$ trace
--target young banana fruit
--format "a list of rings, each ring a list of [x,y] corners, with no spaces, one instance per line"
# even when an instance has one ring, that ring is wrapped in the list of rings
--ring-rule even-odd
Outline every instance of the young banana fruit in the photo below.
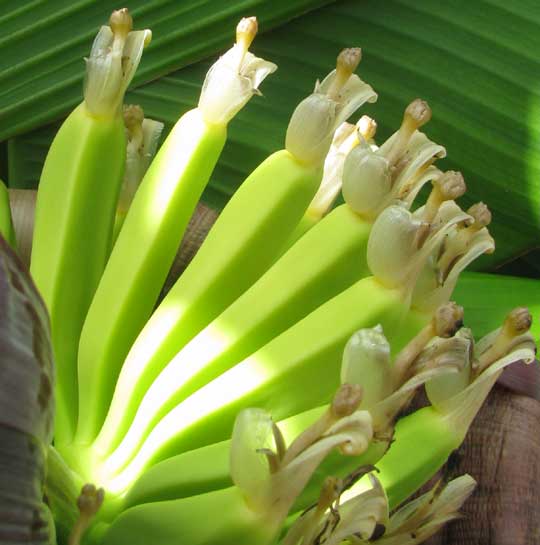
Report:
[[[365,255],[372,222],[353,211],[349,205],[344,204],[331,213],[300,240],[251,287],[187,344],[162,371],[152,384],[147,385],[147,392],[140,404],[137,414],[152,413],[152,418],[147,416],[144,426],[139,418],[134,426],[142,433],[169,410],[196,390],[258,349],[324,303],[369,274]],[[407,153],[416,167],[403,174],[400,184],[410,183],[412,179],[423,185],[431,176],[436,177],[435,185],[444,185],[456,175],[452,172],[444,175],[434,168],[425,168],[442,149],[418,133],[415,138],[415,147],[405,147]],[[122,431],[130,425],[133,417],[130,408],[135,406],[134,395],[123,387],[122,376],[113,401],[113,406],[122,404],[124,411],[122,423],[115,426],[116,440],[102,450],[102,455],[111,451],[120,441]],[[360,172],[348,172],[365,184],[366,177]],[[156,396],[163,400],[157,406],[152,400]],[[365,168],[366,162],[357,165],[359,170]],[[164,391],[169,399],[164,403]],[[276,293],[275,286],[282,286]]]
[[[7,187],[1,179],[0,182],[0,235],[9,243],[12,248],[15,248],[16,244],[15,234],[13,226],[9,196]]]
[[[481,253],[491,248],[491,238],[484,227],[479,230],[474,244],[464,250],[459,244],[452,245],[450,241],[462,239],[466,223],[473,220],[451,201],[441,202],[430,223],[429,233],[424,235],[425,219],[434,212],[427,206],[412,214],[398,206],[387,209],[375,223],[370,237],[368,260],[379,275],[361,280],[320,307],[246,359],[200,389],[171,410],[150,430],[149,426],[160,404],[167,404],[175,390],[174,382],[167,384],[166,388],[147,396],[127,434],[114,452],[106,457],[100,470],[113,489],[124,489],[145,467],[170,455],[203,445],[226,437],[235,414],[243,407],[257,405],[273,409],[278,419],[315,406],[328,395],[336,385],[336,372],[331,362],[339,362],[342,347],[354,331],[380,323],[397,350],[428,320],[434,309],[408,312],[417,301],[445,301],[451,293],[460,269]],[[433,288],[426,279],[432,274],[430,257],[458,250],[463,253],[451,260],[445,272],[446,282]],[[393,255],[391,260],[381,256],[380,245],[389,239],[395,240],[400,238],[407,248],[421,236],[420,248],[401,257],[409,266],[397,262],[401,256]],[[308,381],[312,388],[301,387]],[[281,391],[278,402],[275,394]]]
[[[276,66],[252,55],[247,51],[257,32],[256,18],[241,20],[237,28],[237,41],[233,48],[216,62],[207,75],[198,106],[181,117],[164,142],[144,177],[129,209],[89,310],[81,335],[78,364],[80,391],[79,414],[76,441],[83,444],[91,442],[98,433],[106,414],[118,375],[128,351],[150,315],[177,251],[191,215],[209,179],[226,141],[227,124],[255,93],[258,85]]]
[[[73,436],[77,419],[78,394],[77,375],[77,355],[80,335],[84,320],[110,253],[116,207],[124,170],[126,147],[122,109],[123,97],[139,63],[144,46],[149,42],[151,34],[148,30],[132,32],[132,20],[126,8],[112,13],[108,26],[102,27],[94,42],[87,64],[87,74],[83,102],[72,112],[59,129],[47,156],[40,181],[36,207],[35,226],[30,271],[47,305],[51,318],[52,336],[56,362],[56,408],[55,431],[57,444],[69,442]]]
[[[389,359],[390,349],[379,327],[359,333],[362,341],[347,346],[341,378],[354,381],[342,383],[329,406],[306,413],[275,425],[264,410],[246,408],[236,419],[231,442],[222,443],[179,456],[156,465],[130,491],[119,515],[110,526],[103,525],[101,529],[104,541],[121,543],[125,540],[137,540],[136,533],[147,533],[147,526],[158,514],[157,505],[162,506],[161,516],[170,517],[166,530],[160,529],[160,542],[171,543],[179,520],[191,541],[200,542],[224,543],[234,540],[243,543],[247,532],[256,543],[267,543],[289,511],[298,505],[301,492],[309,488],[310,503],[316,501],[316,488],[327,487],[328,480],[313,479],[315,472],[325,473],[339,465],[324,465],[334,447],[351,459],[343,480],[350,486],[371,467],[384,451],[371,448],[378,435],[392,437],[393,422],[416,388],[430,378],[441,377],[454,370],[468,350],[467,342],[454,343],[450,340],[462,320],[462,310],[451,304],[439,309],[429,325],[420,332],[400,353],[392,366]],[[354,379],[365,376],[386,374],[388,392],[371,393],[371,399],[364,399],[363,389]],[[190,476],[175,475],[180,462],[197,461],[195,474],[206,479],[203,489],[197,488],[197,477],[191,481],[191,495],[180,483],[186,484]],[[210,456],[217,454],[226,473],[228,468],[222,452],[230,450],[231,482],[204,467]],[[202,509],[214,508],[218,530],[213,527],[195,532],[200,522],[192,510],[196,507]],[[291,531],[293,535],[316,532],[317,520],[305,518],[308,509],[297,520]],[[433,351],[431,344],[433,335],[443,336],[447,342],[443,350]],[[377,380],[377,376],[368,378],[366,385],[368,392]],[[342,542],[335,533],[336,524],[331,532],[336,544]],[[296,543],[289,532],[283,543]],[[268,467],[271,475],[268,489],[265,475]],[[250,523],[257,526],[258,532],[250,532]],[[359,524],[358,514],[348,522]],[[361,470],[351,470],[352,463]],[[239,490],[245,503],[239,501]],[[321,517],[326,507],[317,512]],[[224,502],[231,503],[226,510]],[[222,515],[219,506],[227,512]]]
[[[390,354],[392,350],[379,324],[376,328],[359,330],[349,340],[344,351],[341,367],[341,384],[358,384],[363,390],[360,408],[368,410],[375,416],[373,427],[375,440],[360,458],[346,459],[330,455],[313,477],[301,496],[295,502],[296,509],[306,507],[313,499],[313,489],[320,485],[320,475],[331,473],[342,476],[360,465],[375,464],[388,448],[396,416],[408,401],[410,393],[436,374],[446,375],[461,363],[455,361],[462,356],[463,350],[453,345],[445,352],[425,354],[426,346],[434,336],[451,337],[462,321],[462,309],[451,303],[439,308],[428,325],[400,351],[392,365]],[[124,499],[123,508],[143,503],[183,497],[194,495],[229,486],[231,482],[228,476],[228,456],[229,442],[223,441],[169,458],[149,468],[130,488]],[[278,423],[286,443],[292,440],[300,431],[312,425],[327,409],[326,405],[300,413]],[[192,470],[188,473],[180,471],[187,463]],[[422,359],[422,366],[413,365],[417,359]],[[212,457],[217,463],[209,463]],[[429,354],[433,357],[427,362]],[[408,373],[402,373],[404,367]]]
[[[321,165],[328,150],[336,127],[366,101],[376,99],[375,91],[353,74],[360,59],[360,50],[345,50],[338,58],[338,66],[294,112],[287,133],[286,148],[271,155],[248,177],[224,209],[194,259],[154,313],[132,347],[122,368],[111,406],[103,427],[96,441],[96,451],[107,452],[119,434],[126,431],[125,414],[133,414],[149,386],[173,356],[196,334],[254,283],[272,264],[316,192],[321,178]]]

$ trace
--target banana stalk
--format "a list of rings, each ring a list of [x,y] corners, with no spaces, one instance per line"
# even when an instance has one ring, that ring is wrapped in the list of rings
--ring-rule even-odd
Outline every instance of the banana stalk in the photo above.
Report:
[[[92,441],[96,436],[105,418],[119,372],[130,347],[150,316],[190,218],[225,144],[228,123],[253,95],[264,78],[276,69],[276,65],[257,58],[247,51],[257,32],[256,18],[242,19],[237,28],[237,42],[232,49],[217,61],[207,74],[198,107],[183,115],[169,134],[148,170],[132,202],[86,318],[81,336],[78,364],[79,378],[79,418],[75,442],[84,444]]]
[[[87,74],[83,101],[69,116],[58,131],[47,156],[40,181],[37,199],[33,245],[30,270],[50,312],[53,344],[56,358],[56,441],[58,445],[64,444],[72,439],[76,424],[78,399],[77,370],[77,354],[80,334],[84,319],[110,253],[113,226],[117,201],[124,170],[126,144],[121,110],[124,93],[136,70],[145,44],[149,42],[151,34],[148,30],[132,32],[132,19],[125,9],[112,13],[108,26],[102,27],[94,42],[87,64]]]
[[[154,313],[132,347],[123,366],[111,407],[96,443],[96,451],[107,453],[126,430],[130,420],[148,387],[173,356],[196,334],[254,283],[275,260],[287,238],[301,217],[319,186],[321,175],[321,166],[337,126],[367,100],[373,101],[376,96],[371,87],[352,74],[359,61],[359,50],[345,50],[338,58],[338,66],[294,112],[287,132],[286,149],[277,152],[265,160],[247,179],[225,207],[194,259]]]

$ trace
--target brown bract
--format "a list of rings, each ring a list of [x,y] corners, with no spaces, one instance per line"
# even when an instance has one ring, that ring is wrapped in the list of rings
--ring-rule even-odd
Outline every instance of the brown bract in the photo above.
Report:
[[[54,371],[48,317],[44,304],[22,263],[1,236],[0,238],[0,467],[2,471],[0,479],[0,544],[32,543],[36,545],[52,543],[52,518],[49,510],[43,500],[43,489],[46,460],[46,449],[52,438],[54,401],[53,396]]]

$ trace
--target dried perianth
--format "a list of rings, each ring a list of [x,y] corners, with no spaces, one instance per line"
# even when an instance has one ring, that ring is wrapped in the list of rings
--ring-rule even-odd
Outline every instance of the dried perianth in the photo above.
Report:
[[[104,490],[101,488],[97,489],[94,484],[85,484],[82,489],[77,501],[77,505],[79,512],[79,516],[73,528],[69,537],[69,545],[80,545],[84,534],[103,503],[104,497]]]
[[[526,307],[518,307],[509,314],[490,347],[480,355],[473,367],[474,374],[477,376],[495,361],[507,354],[511,348],[521,335],[526,334],[530,329],[532,322],[532,315]]]
[[[391,148],[386,157],[390,164],[393,165],[402,153],[414,132],[425,124],[430,121],[432,112],[427,102],[420,99],[416,99],[406,108],[401,126],[398,132]]]
[[[463,308],[453,302],[450,302],[438,308],[429,324],[424,327],[413,340],[409,342],[403,350],[397,356],[393,367],[394,383],[396,386],[402,384],[404,380],[407,376],[411,365],[430,340],[434,337],[452,337],[463,324]]]

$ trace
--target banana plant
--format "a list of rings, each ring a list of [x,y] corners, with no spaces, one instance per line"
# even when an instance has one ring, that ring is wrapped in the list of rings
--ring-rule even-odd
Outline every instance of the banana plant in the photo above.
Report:
[[[439,95],[452,98],[453,80],[440,89],[441,67],[435,63],[418,82],[426,84],[430,103],[408,95],[407,75],[389,63],[393,77],[404,76],[397,94],[370,62],[386,63],[393,40],[371,51],[370,38],[395,31],[375,15],[389,9],[343,1],[317,10],[261,38],[260,51],[287,71],[276,87],[263,84],[269,98],[256,97],[231,127],[232,152],[224,148],[228,124],[277,66],[247,51],[259,27],[254,16],[239,22],[234,46],[212,65],[195,64],[157,82],[141,84],[164,70],[153,52],[162,51],[170,69],[189,57],[171,55],[161,40],[152,50],[149,31],[133,31],[130,11],[116,10],[95,39],[87,63],[84,100],[61,125],[46,157],[38,192],[29,279],[6,242],[2,242],[3,337],[7,348],[0,361],[6,392],[6,427],[37,448],[21,454],[29,469],[13,470],[33,482],[21,496],[16,528],[0,529],[0,543],[29,538],[46,543],[146,543],[150,534],[161,543],[274,543],[280,534],[284,544],[392,542],[403,538],[402,522],[423,539],[456,514],[474,486],[469,477],[434,491],[390,517],[388,512],[427,481],[460,443],[487,393],[506,365],[535,360],[530,310],[518,308],[474,349],[473,333],[462,329],[463,308],[447,301],[455,295],[485,334],[499,325],[512,306],[538,307],[538,281],[460,272],[476,260],[488,268],[534,246],[538,222],[534,211],[518,218],[519,236],[510,236],[501,208],[521,215],[525,204],[517,197],[525,184],[535,205],[534,178],[524,178],[502,205],[500,178],[505,169],[479,166],[466,155],[471,144],[444,125],[459,109],[450,111]],[[69,61],[60,84],[43,90],[52,105],[45,110],[30,90],[47,68],[40,64],[34,75],[17,80],[19,65],[0,71],[8,86],[0,101],[10,118],[7,175],[15,178],[26,136],[17,132],[61,112],[54,100],[62,95],[70,105]],[[227,203],[195,258],[157,307],[153,308],[195,205],[210,178],[209,200],[231,161],[245,182],[226,183]],[[343,48],[332,71],[311,89],[302,85],[315,55],[322,64],[328,54],[308,48],[310,32],[325,20],[344,30],[330,45],[351,39],[353,24],[365,25],[368,48]],[[163,1],[157,13],[152,5],[134,7],[142,23],[172,9],[171,16],[195,15],[197,39],[240,8],[236,3],[212,16],[188,4],[179,10]],[[416,57],[430,59],[435,49],[408,35],[424,17],[444,22],[446,15],[425,4],[389,3],[412,26],[404,33]],[[15,248],[31,245],[19,236],[7,189],[1,186],[0,233]],[[259,6],[261,28],[323,3],[298,2]],[[29,31],[23,22],[46,8],[25,4],[0,19],[15,32],[3,45],[10,47]],[[160,125],[145,142],[143,115],[176,121],[180,110],[190,110],[178,120],[153,161]],[[357,125],[341,124],[378,94],[390,104],[376,122],[363,116]],[[93,3],[76,4],[50,15],[50,28],[72,18],[101,13]],[[432,406],[396,422],[398,415],[424,383]],[[279,87],[299,105],[287,111],[288,129],[280,125],[285,106],[270,97]],[[25,350],[33,355],[37,375],[18,375]],[[391,104],[405,101],[401,125],[391,136],[385,125],[400,125]],[[145,107],[121,109],[131,78],[137,87],[126,95]],[[447,153],[465,172],[438,169]],[[135,70],[147,45],[151,63],[136,77]],[[417,440],[426,444],[425,458],[408,456]],[[195,80],[203,85],[198,104],[190,102]],[[457,94],[461,104],[476,105],[475,94]],[[467,31],[471,7],[454,24]],[[183,469],[194,470],[194,479],[169,478]],[[291,71],[291,48],[305,56]],[[59,63],[61,50],[39,55]],[[496,44],[509,55],[504,31]],[[17,463],[16,440],[6,463]],[[331,211],[340,187],[345,201]],[[202,526],[208,512],[216,513],[215,523]],[[267,134],[260,141],[256,125],[262,121]],[[487,141],[486,151],[500,146],[498,138]],[[69,54],[83,42],[84,25]],[[475,183],[492,175],[490,188]],[[335,451],[364,468],[352,468]],[[18,402],[33,414],[20,417]],[[273,136],[280,135],[284,148],[278,151]],[[24,399],[34,396],[42,413]],[[372,475],[372,464],[379,464],[380,478]],[[504,17],[522,17],[518,7]],[[52,411],[57,412],[52,446]],[[32,519],[22,509],[34,504]],[[492,5],[494,21],[504,20]],[[54,388],[51,352],[56,358]],[[320,479],[334,469],[340,476]],[[225,171],[218,166],[223,148]],[[265,159],[253,170],[252,159]]]

